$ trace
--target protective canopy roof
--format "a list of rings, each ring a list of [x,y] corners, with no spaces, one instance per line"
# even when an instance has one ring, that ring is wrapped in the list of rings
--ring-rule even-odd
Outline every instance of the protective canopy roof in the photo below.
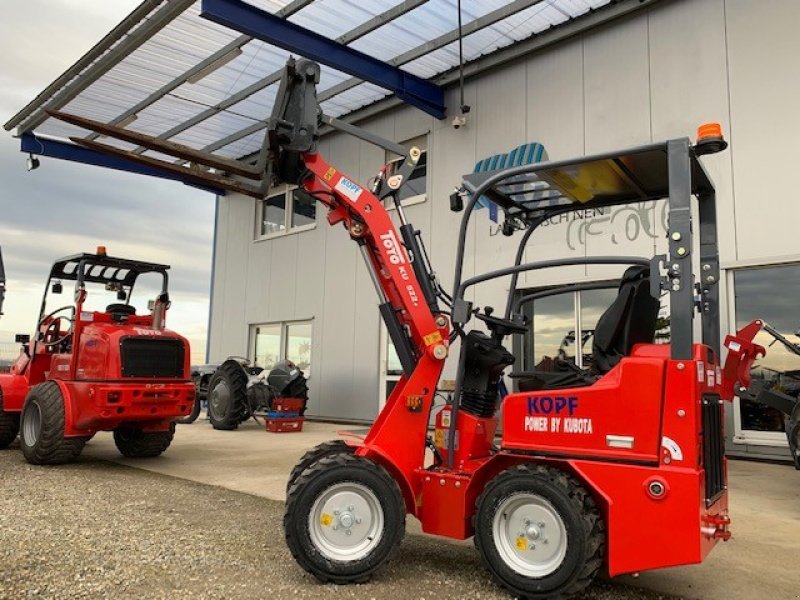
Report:
[[[86,130],[49,118],[43,109],[56,109],[232,158],[241,158],[259,150],[263,139],[264,121],[270,114],[282,68],[290,53],[201,17],[201,2],[192,0],[146,0],[91,51],[4,126],[21,134],[33,132],[59,138],[99,136]],[[251,5],[427,80],[458,66],[458,0],[246,0]],[[610,3],[610,0],[463,0],[462,7],[464,60],[469,61],[583,16]],[[388,96],[392,92],[323,65],[319,93],[322,109],[329,116],[340,117]],[[125,142],[104,137],[101,142],[156,158],[169,158]]]

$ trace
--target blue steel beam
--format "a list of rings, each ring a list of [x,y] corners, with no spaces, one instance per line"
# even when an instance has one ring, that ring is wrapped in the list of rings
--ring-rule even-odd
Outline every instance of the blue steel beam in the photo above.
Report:
[[[406,72],[373,57],[276,16],[241,0],[202,0],[200,15],[214,22],[307,58],[311,59],[391,91],[400,99],[440,119],[445,119],[444,90],[434,83]]]
[[[225,195],[225,191],[185,181],[178,176],[119,157],[57,140],[37,137],[32,133],[25,133],[20,138],[21,142],[20,149],[23,153],[49,157],[139,174],[177,181],[198,189],[219,195]]]

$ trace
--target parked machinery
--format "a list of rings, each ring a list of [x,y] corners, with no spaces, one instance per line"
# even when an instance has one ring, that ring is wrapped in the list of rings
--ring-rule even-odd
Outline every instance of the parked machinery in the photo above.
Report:
[[[719,126],[701,127],[696,145],[685,137],[578,159],[513,166],[499,171],[469,175],[450,200],[453,211],[463,211],[456,250],[452,295],[443,290],[432,270],[418,231],[407,221],[397,193],[413,171],[421,154],[323,114],[316,95],[320,67],[311,61],[290,59],[283,75],[263,147],[254,168],[268,167],[256,186],[214,176],[218,184],[259,197],[271,182],[297,185],[328,208],[328,223],[342,226],[360,250],[379,297],[379,309],[404,372],[364,440],[326,442],[305,455],[290,475],[284,524],[286,541],[298,563],[322,582],[365,582],[394,555],[404,534],[406,513],[420,519],[424,532],[460,539],[472,537],[491,574],[515,595],[528,598],[567,597],[585,588],[602,568],[611,575],[701,562],[719,541],[730,538],[723,409],[754,360],[754,354],[729,352],[724,371],[720,365],[719,270],[714,187],[699,158],[726,149]],[[592,369],[568,380],[528,372],[526,390],[504,395],[503,372],[515,361],[503,343],[530,330],[514,306],[520,273],[578,263],[628,265],[615,301],[599,319],[592,340]],[[533,231],[550,218],[577,210],[651,201],[666,197],[669,214],[668,253],[650,258],[611,256],[522,262]],[[476,205],[485,199],[495,203],[504,216],[503,234],[523,231],[512,266],[464,278],[466,236]],[[326,161],[318,151],[320,126],[334,127],[401,156],[400,167],[385,167],[366,190]],[[460,343],[453,402],[433,415],[437,431],[429,437],[431,410],[446,358],[456,340]],[[465,298],[472,287],[502,277],[511,279],[504,310],[476,306]],[[218,169],[220,158],[137,134],[137,143]],[[106,135],[131,140],[130,132],[72,115],[52,113],[56,117]],[[669,295],[670,343],[655,344],[660,295]],[[401,226],[396,228],[383,200],[392,200]],[[124,154],[118,148],[90,142],[111,154]],[[700,319],[701,341],[695,341],[695,317]],[[473,318],[481,322],[481,329],[465,329]],[[259,177],[248,165],[244,177]]]
[[[211,365],[206,365],[202,371],[198,370],[199,375],[198,390],[202,390],[207,402],[207,415],[214,429],[225,430],[232,430],[254,415],[261,414],[268,418],[276,411],[283,412],[279,406],[279,400],[292,398],[295,402],[290,413],[292,417],[301,417],[305,413],[308,397],[307,381],[302,370],[289,360],[278,361],[269,372],[259,367],[251,365],[248,359],[241,357],[230,357],[208,375]],[[199,401],[193,413],[199,413]]]
[[[9,374],[0,374],[0,448],[7,448],[21,429],[20,444],[25,457],[31,464],[56,464],[71,461],[79,455],[85,444],[98,430],[111,430],[119,452],[129,457],[154,457],[165,451],[173,439],[175,418],[188,414],[194,402],[195,392],[189,376],[189,344],[185,338],[166,328],[166,314],[170,305],[168,290],[168,266],[108,256],[102,247],[94,254],[79,254],[56,260],[50,272],[33,341],[28,335],[16,336],[23,347]],[[160,279],[161,289],[144,314],[137,314],[137,308],[130,303],[132,290],[140,277],[149,274]],[[63,282],[74,282],[74,304],[51,309],[52,296],[63,293]],[[114,301],[106,307],[100,297],[112,293]]]

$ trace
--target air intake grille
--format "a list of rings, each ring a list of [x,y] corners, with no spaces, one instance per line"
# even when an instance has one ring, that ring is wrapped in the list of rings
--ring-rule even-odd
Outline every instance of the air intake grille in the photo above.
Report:
[[[164,378],[183,378],[184,354],[184,346],[181,340],[173,339],[127,338],[122,340],[121,349],[122,377]]]
[[[715,395],[705,395],[703,399],[702,411],[703,425],[703,456],[705,475],[705,497],[707,504],[713,503],[721,494],[726,486],[724,467],[724,445],[722,421],[723,415],[723,408],[719,396]]]

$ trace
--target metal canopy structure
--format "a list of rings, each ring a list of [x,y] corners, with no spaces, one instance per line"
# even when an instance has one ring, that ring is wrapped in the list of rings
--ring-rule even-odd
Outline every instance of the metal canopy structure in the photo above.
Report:
[[[105,136],[51,117],[53,111],[74,115],[232,160],[253,156],[263,145],[265,122],[271,112],[283,66],[290,54],[300,54],[324,64],[319,87],[321,108],[329,117],[355,116],[392,95],[441,119],[445,116],[442,86],[451,82],[459,63],[457,0],[276,0],[146,0],[76,63],[4,125],[22,138],[21,151],[183,181],[219,193],[217,188],[172,172],[116,156],[65,141],[72,138],[94,141],[144,157],[171,160],[166,156],[142,145]],[[467,0],[462,2],[463,50],[468,75],[475,73],[474,65],[507,52],[541,41],[554,42],[658,0]]]

